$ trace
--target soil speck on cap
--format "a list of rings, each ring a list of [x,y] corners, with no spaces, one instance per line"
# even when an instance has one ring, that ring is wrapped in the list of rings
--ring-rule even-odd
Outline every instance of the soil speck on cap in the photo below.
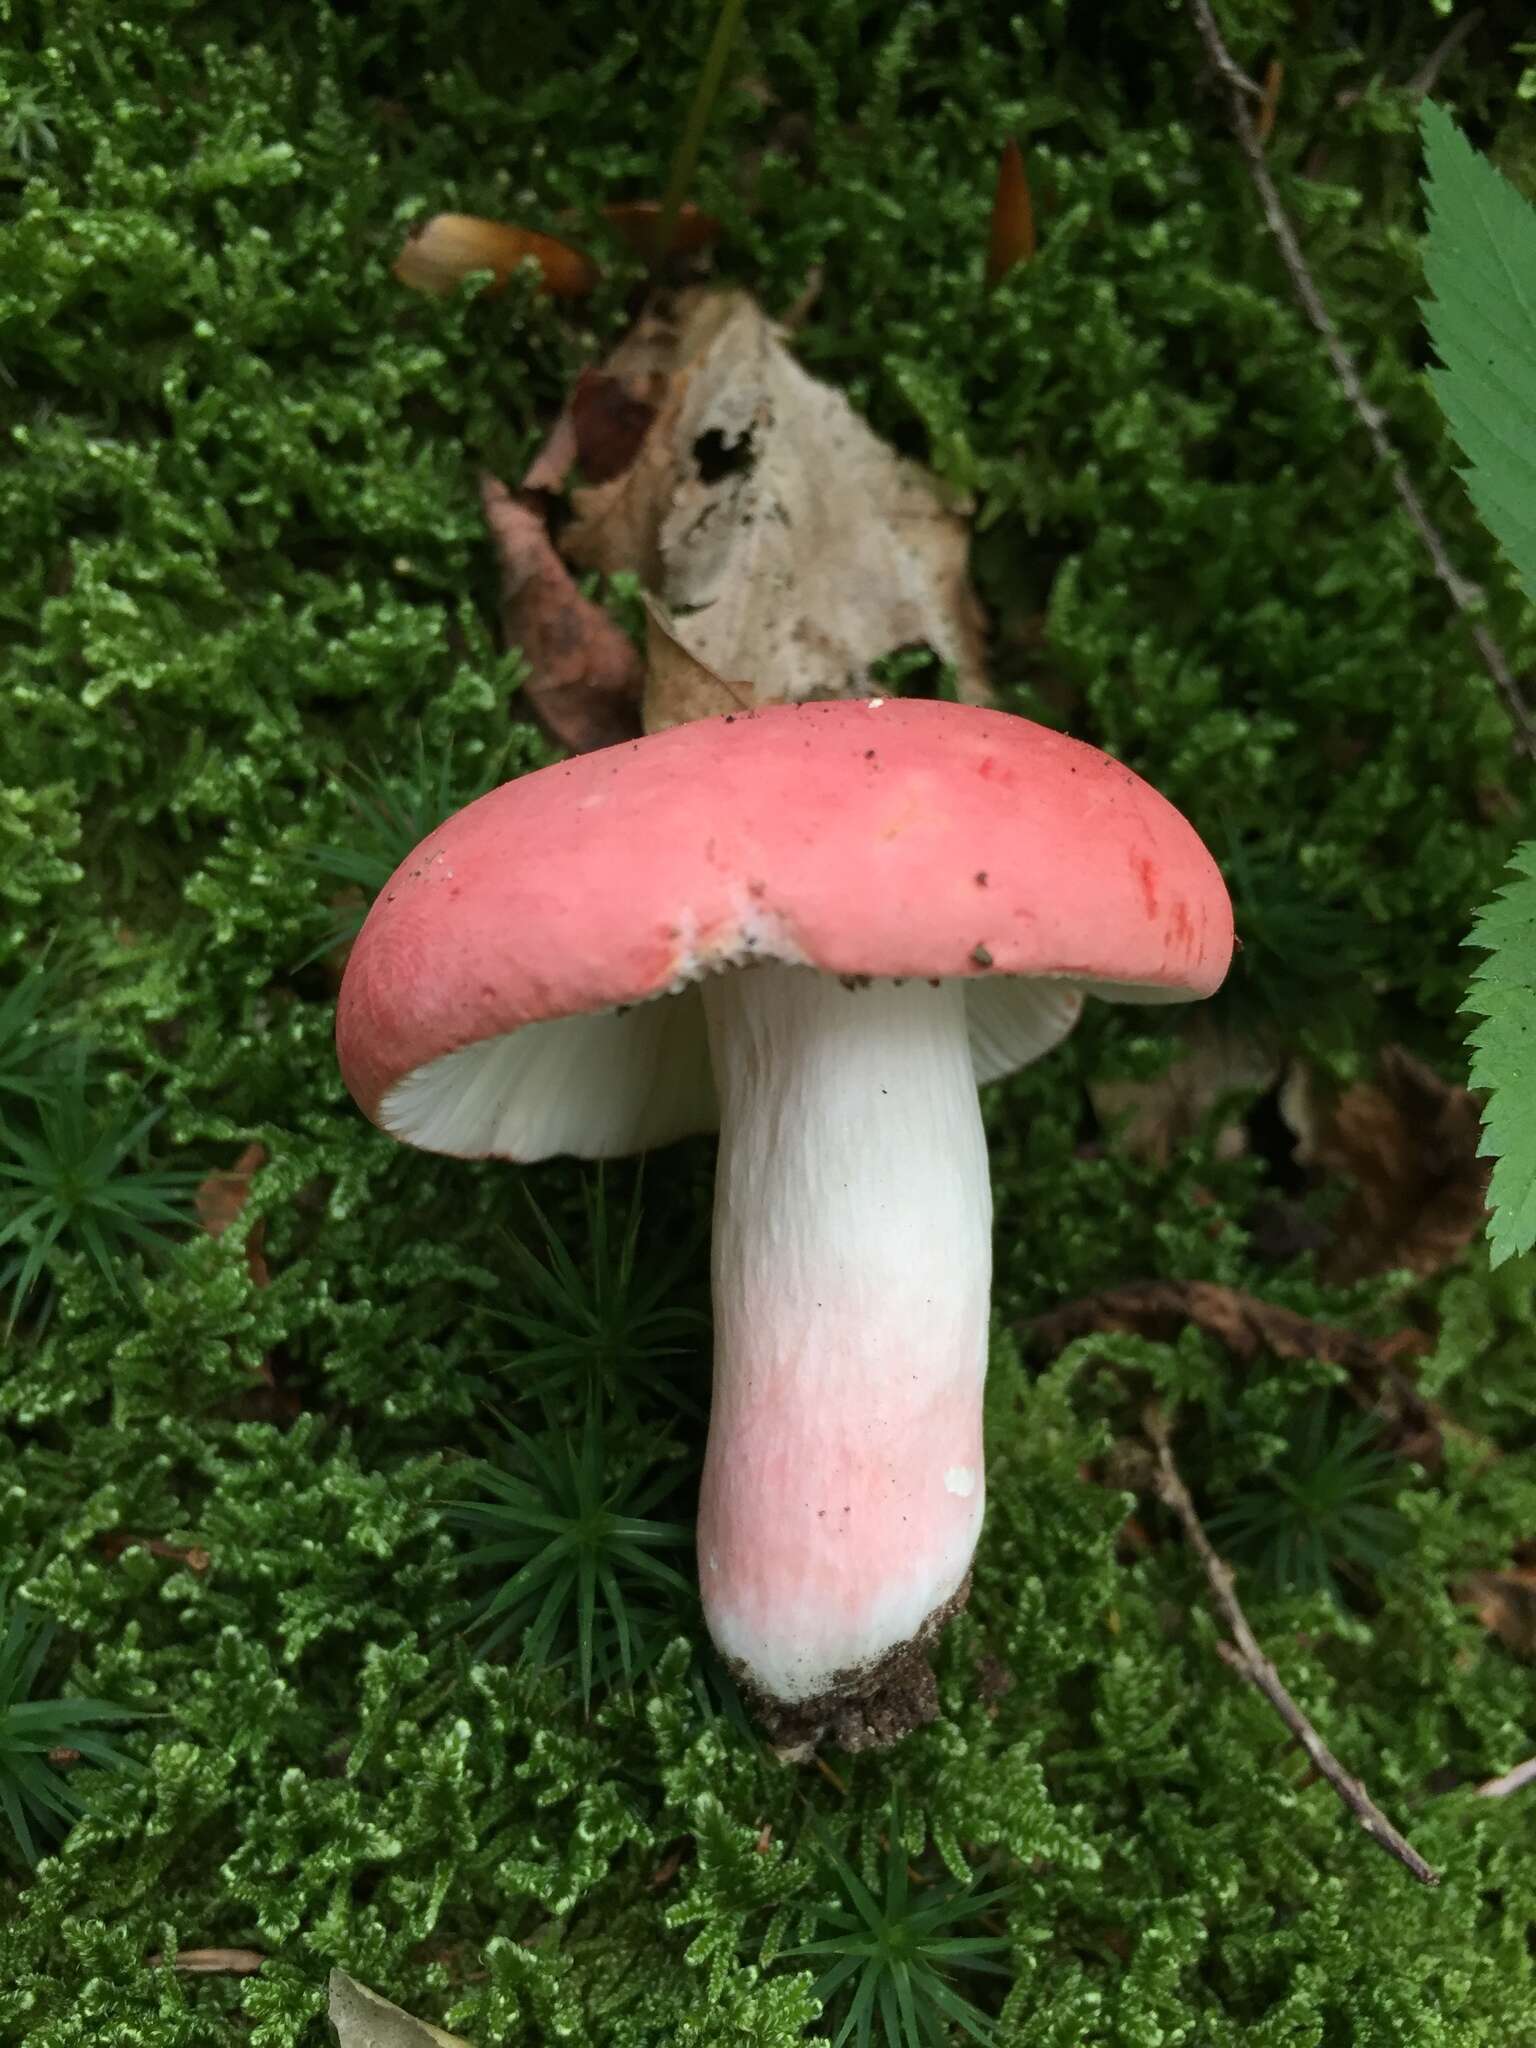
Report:
[[[970,958],[978,967],[991,967],[993,963],[993,956],[985,944],[979,943],[971,949]]]
[[[977,871],[974,878],[977,886],[985,888],[988,884],[988,872],[984,871]]]

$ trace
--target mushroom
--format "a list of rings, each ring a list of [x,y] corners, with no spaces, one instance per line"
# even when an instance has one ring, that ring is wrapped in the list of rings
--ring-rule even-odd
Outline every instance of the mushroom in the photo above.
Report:
[[[983,1510],[982,1394],[988,1344],[991,1198],[977,1086],[1039,1057],[1073,1028],[1085,993],[1153,1004],[1209,995],[1224,978],[1233,946],[1230,902],[1213,860],[1184,817],[1129,769],[1093,748],[1008,714],[942,702],[866,700],[783,706],[699,721],[537,771],[481,797],[429,836],[382,891],[353,950],[340,996],[337,1040],[345,1082],[365,1113],[394,1137],[442,1154],[527,1161],[633,1153],[719,1127],[712,1267],[716,1335],[712,1407],[697,1532],[704,1611],[713,1638],[784,1753],[801,1753],[826,1733],[848,1747],[891,1740],[937,1711],[924,1648],[965,1597]]]

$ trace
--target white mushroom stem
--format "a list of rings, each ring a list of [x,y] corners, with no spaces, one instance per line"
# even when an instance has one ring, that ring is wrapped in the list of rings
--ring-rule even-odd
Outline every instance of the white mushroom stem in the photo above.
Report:
[[[983,1513],[981,1410],[988,1333],[991,1193],[960,983],[847,984],[809,969],[767,964],[712,980],[703,987],[721,1122],[712,1250],[716,1343],[713,1403],[699,1519],[700,1580],[713,1639],[762,1695],[787,1704],[812,1700],[831,1688],[857,1691],[857,1678],[914,1637],[965,1581]]]

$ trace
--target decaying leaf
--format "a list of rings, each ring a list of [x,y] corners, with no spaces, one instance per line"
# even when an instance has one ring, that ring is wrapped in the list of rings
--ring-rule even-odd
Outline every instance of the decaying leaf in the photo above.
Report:
[[[715,673],[687,649],[677,635],[676,625],[654,599],[647,596],[647,670],[644,705],[644,722],[647,732],[656,732],[681,723],[725,713],[750,710],[756,700],[750,683],[728,681]]]
[[[1273,134],[1284,75],[1283,61],[1277,56],[1271,58],[1266,68],[1262,89],[1262,98],[1254,120],[1255,137],[1261,148],[1266,147]]]
[[[487,271],[494,273],[496,291],[503,289],[518,266],[531,260],[538,267],[544,289],[558,297],[578,297],[590,292],[597,282],[598,270],[587,256],[552,237],[509,224],[467,215],[444,213],[432,217],[407,240],[392,270],[402,284],[437,295],[448,295],[473,273]]]
[[[211,1175],[197,1189],[194,1204],[198,1220],[208,1235],[219,1237],[238,1220],[246,1207],[254,1174],[266,1163],[266,1149],[259,1143],[253,1143],[244,1149],[231,1169]],[[265,1219],[258,1219],[246,1239],[246,1263],[254,1286],[265,1287],[270,1283],[270,1273],[264,1254]]]
[[[621,380],[587,369],[579,377],[568,407],[573,432],[575,461],[584,485],[602,485],[630,469],[655,418],[655,407],[649,400],[631,392]]]
[[[689,202],[681,206],[674,221],[669,248],[662,248],[660,242],[662,207],[659,201],[639,200],[611,203],[603,208],[603,217],[618,235],[649,264],[655,265],[668,256],[694,254],[718,241],[722,223]]]
[[[1024,1332],[1033,1351],[1050,1356],[1078,1337],[1105,1332],[1126,1332],[1160,1340],[1171,1340],[1186,1323],[1192,1323],[1221,1343],[1242,1363],[1267,1352],[1283,1359],[1319,1359],[1360,1375],[1379,1376],[1383,1361],[1381,1343],[1346,1328],[1322,1323],[1259,1297],[1215,1282],[1149,1281],[1112,1289],[1073,1301],[1032,1320]]]
[[[1479,1104],[1467,1089],[1448,1083],[1402,1047],[1389,1047],[1381,1055],[1376,1082],[1355,1084],[1332,1100],[1315,1072],[1298,1064],[1287,1077],[1281,1095],[1281,1109],[1297,1138],[1296,1160],[1349,1178],[1354,1189],[1337,1216],[1335,1244],[1322,1263],[1326,1277],[1344,1282],[1401,1268],[1426,1276],[1440,1271],[1484,1229],[1489,1165],[1477,1157],[1481,1140]]]
[[[261,1970],[267,1958],[263,1953],[249,1949],[227,1948],[178,1950],[169,1960],[171,1968],[186,1974],[244,1976],[254,1975]],[[163,1967],[167,1959],[161,1954],[152,1954],[147,1959],[149,1968]]]
[[[601,484],[621,474],[633,464],[656,416],[656,403],[626,381],[605,371],[583,370],[546,441],[521,481],[523,492],[561,493],[576,473],[584,484]]]
[[[530,705],[555,740],[574,751],[586,751],[638,736],[642,667],[636,648],[606,612],[582,594],[554,547],[541,514],[490,475],[482,479],[482,503],[502,570],[502,619],[507,642],[524,650],[531,672],[524,690]]]
[[[200,1545],[178,1546],[162,1539],[139,1536],[125,1531],[111,1531],[101,1538],[102,1555],[113,1561],[129,1549],[142,1548],[155,1557],[184,1565],[194,1573],[200,1575],[208,1570],[211,1560],[209,1551]]]
[[[1182,1029],[1184,1049],[1161,1074],[1147,1081],[1124,1080],[1091,1083],[1089,1093],[1095,1111],[1115,1142],[1133,1155],[1161,1167],[1195,1136],[1208,1113],[1224,1098],[1267,1088],[1278,1076],[1278,1060],[1258,1041],[1200,1015]],[[1234,1118],[1217,1133],[1215,1151],[1220,1158],[1240,1157],[1248,1145],[1243,1122]]]
[[[628,468],[605,483],[576,489],[562,548],[581,567],[635,571],[666,607],[682,645],[719,676],[751,678],[760,702],[871,695],[870,665],[899,648],[925,644],[954,669],[961,699],[985,701],[982,613],[967,576],[967,523],[924,470],[886,447],[838,391],[806,374],[757,304],[745,293],[694,290],[643,318],[604,369],[656,413]]]
[[[329,2017],[338,2035],[339,2048],[471,2048],[464,2039],[411,2016],[354,1980],[341,1970],[333,1968],[329,1981]]]
[[[1037,244],[1032,199],[1022,154],[1017,140],[1010,139],[1001,154],[990,225],[986,275],[988,286],[995,286],[1012,268],[1033,258]]]
[[[1475,1573],[1457,1588],[1457,1598],[1474,1608],[1481,1625],[1520,1658],[1536,1658],[1536,1566],[1523,1566],[1510,1569]]]
[[[1382,1340],[1318,1321],[1259,1297],[1218,1283],[1148,1281],[1092,1294],[1035,1318],[1022,1329],[1026,1347],[1037,1356],[1053,1356],[1076,1338],[1115,1331],[1170,1342],[1190,1323],[1224,1346],[1240,1364],[1266,1353],[1282,1359],[1319,1360],[1345,1370],[1356,1399],[1382,1416],[1391,1430],[1395,1450],[1432,1465],[1438,1458],[1445,1419],[1421,1396],[1404,1370],[1404,1361],[1423,1348],[1426,1340],[1419,1331],[1404,1331]]]

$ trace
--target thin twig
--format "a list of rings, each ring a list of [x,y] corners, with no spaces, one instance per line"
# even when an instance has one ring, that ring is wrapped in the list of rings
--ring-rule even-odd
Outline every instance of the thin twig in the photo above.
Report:
[[[1504,1797],[1536,1781],[1536,1757],[1531,1757],[1501,1776],[1483,1782],[1475,1788],[1477,1795],[1485,1797]]]
[[[1456,22],[1409,81],[1405,89],[1412,98],[1422,98],[1432,90],[1445,63],[1481,23],[1485,10],[1481,5],[1471,9]]]
[[[1217,1646],[1224,1661],[1263,1694],[1319,1772],[1369,1837],[1396,1859],[1423,1885],[1437,1886],[1440,1877],[1383,1814],[1361,1782],[1343,1769],[1291,1694],[1256,1639],[1236,1595],[1233,1572],[1213,1547],[1175,1464],[1167,1420],[1154,1403],[1145,1413],[1145,1428],[1158,1453],[1158,1495],[1176,1515],[1205,1572],[1215,1605],[1234,1641]]]
[[[687,117],[684,132],[673,157],[661,205],[657,232],[655,262],[660,265],[671,252],[683,203],[693,176],[708,123],[746,0],[723,0]]]
[[[1458,610],[1467,618],[1474,643],[1513,720],[1521,747],[1536,758],[1536,722],[1498,642],[1476,614],[1480,592],[1457,571],[1409,476],[1403,460],[1386,432],[1384,414],[1367,396],[1355,363],[1343,342],[1305,260],[1269,167],[1247,102],[1263,99],[1262,89],[1237,66],[1224,41],[1209,0],[1190,0],[1190,7],[1210,61],[1228,88],[1230,120],[1245,158],[1267,224],[1276,241],[1297,296],[1323,342],[1342,389],[1362,423],[1408,517],[1424,545],[1437,576]]]

